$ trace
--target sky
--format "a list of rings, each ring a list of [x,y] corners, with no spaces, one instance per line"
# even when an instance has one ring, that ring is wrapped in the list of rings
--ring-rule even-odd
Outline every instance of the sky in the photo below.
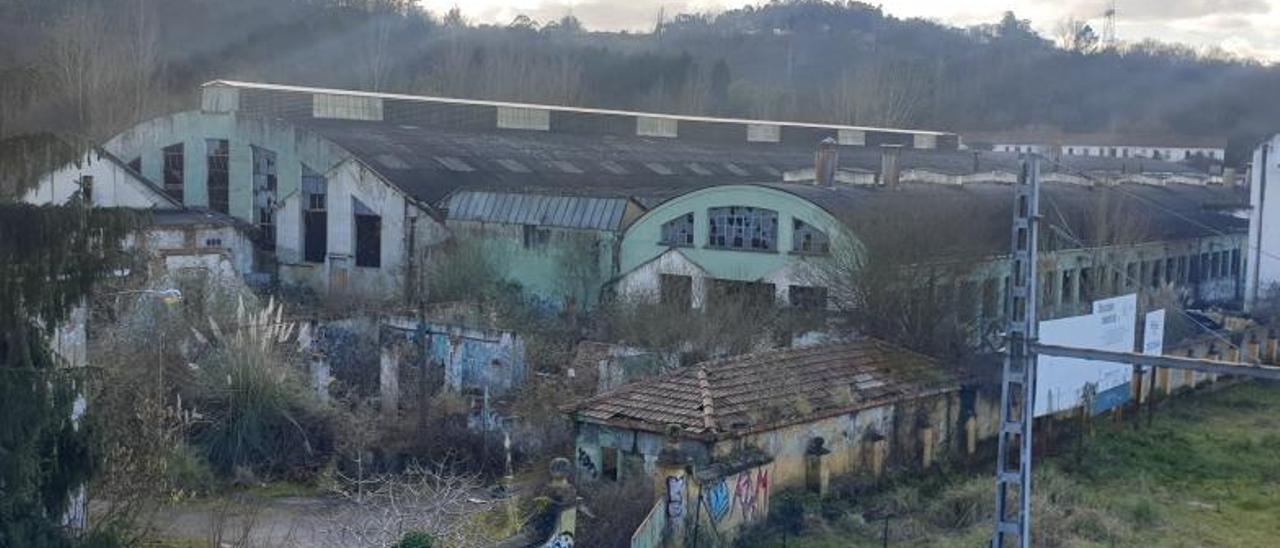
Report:
[[[1180,42],[1199,47],[1217,46],[1237,55],[1269,61],[1280,61],[1280,0],[1116,0],[1116,36],[1124,42],[1152,38],[1167,42]],[[418,0],[428,10],[441,13],[457,5],[472,22],[507,24],[518,14],[525,14],[540,22],[571,13],[593,30],[647,30],[652,28],[661,9],[667,14],[687,12],[713,12],[749,4],[759,4],[763,0]],[[1051,37],[1059,22],[1069,17],[1088,21],[1101,34],[1101,16],[1110,0],[866,0],[872,4],[880,4],[887,13],[897,17],[920,17],[960,26],[997,21],[1004,11],[1012,10],[1021,18],[1030,19],[1037,31]]]

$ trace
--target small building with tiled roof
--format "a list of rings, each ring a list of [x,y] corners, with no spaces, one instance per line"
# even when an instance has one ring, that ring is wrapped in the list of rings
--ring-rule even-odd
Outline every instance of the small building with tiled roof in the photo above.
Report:
[[[830,474],[861,471],[875,474],[888,467],[919,467],[960,446],[962,413],[959,381],[933,359],[873,338],[858,339],[810,347],[772,350],[708,361],[623,386],[568,407],[576,428],[576,459],[580,478],[617,480],[638,475],[651,476],[671,429],[678,429],[679,446],[691,461],[694,473],[730,468],[745,455],[770,462],[773,486],[779,488],[804,484],[806,456],[820,450]]]

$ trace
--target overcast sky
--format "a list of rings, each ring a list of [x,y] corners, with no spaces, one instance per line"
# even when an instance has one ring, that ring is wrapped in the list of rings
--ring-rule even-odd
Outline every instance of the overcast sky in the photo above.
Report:
[[[1117,35],[1121,40],[1132,41],[1148,38],[1171,42],[1182,42],[1198,46],[1219,46],[1236,54],[1270,60],[1280,60],[1280,0],[1117,0]],[[429,9],[439,14],[457,5],[471,21],[506,24],[521,13],[542,21],[572,13],[589,28],[601,30],[651,29],[660,9],[668,13],[717,11],[761,1],[743,0],[418,0]],[[1013,10],[1019,17],[1031,19],[1035,28],[1050,37],[1057,22],[1068,17],[1093,21],[1096,31],[1101,32],[1101,17],[1108,0],[872,0],[867,3],[880,3],[888,13],[898,17],[922,17],[958,25],[996,21],[1005,10]]]

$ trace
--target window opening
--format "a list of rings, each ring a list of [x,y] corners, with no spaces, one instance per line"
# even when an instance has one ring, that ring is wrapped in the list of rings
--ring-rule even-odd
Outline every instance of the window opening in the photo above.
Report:
[[[830,253],[830,245],[828,237],[823,231],[798,219],[793,219],[793,251],[800,253],[818,254],[825,255]]]
[[[377,215],[360,201],[353,198],[354,221],[355,227],[356,245],[355,256],[357,267],[380,267],[381,233],[381,216]]]
[[[253,162],[254,206],[256,220],[261,233],[263,249],[271,250],[275,249],[276,232],[275,217],[278,184],[277,175],[276,153],[268,149],[252,146]]]
[[[663,224],[661,227],[661,239],[659,243],[667,246],[686,247],[691,247],[694,243],[694,214],[689,212]]]
[[[229,142],[225,139],[206,139],[208,208],[212,210],[223,213],[229,213]]]
[[[716,248],[767,251],[775,251],[777,235],[777,212],[767,209],[742,206],[731,206],[708,209],[709,227],[708,246]]]
[[[181,203],[184,199],[184,146],[181,142],[163,148],[163,186],[166,193],[173,198]]]
[[[322,175],[303,164],[302,169],[302,189],[305,200],[304,205],[304,261],[314,263],[324,263],[327,253],[327,179]]]

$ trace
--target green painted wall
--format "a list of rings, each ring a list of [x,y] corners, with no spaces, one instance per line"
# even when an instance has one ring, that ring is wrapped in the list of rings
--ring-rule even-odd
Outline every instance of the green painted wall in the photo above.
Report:
[[[856,247],[860,245],[836,218],[810,201],[790,193],[768,187],[748,185],[727,185],[700,190],[674,198],[650,210],[627,230],[621,246],[620,273],[624,274],[653,259],[670,248],[660,242],[661,226],[668,221],[691,212],[696,216],[694,246],[678,248],[694,262],[706,269],[711,277],[747,281],[761,279],[798,260],[822,260],[810,255],[792,254],[792,219],[798,219],[827,233],[834,249]],[[744,206],[771,209],[778,213],[778,232],[777,251],[771,252],[718,249],[707,246],[709,233],[708,208],[725,206]]]
[[[230,214],[253,223],[252,186],[236,182],[252,180],[252,144],[277,153],[278,196],[282,198],[298,190],[303,162],[317,171],[326,172],[348,156],[343,151],[310,134],[294,131],[291,126],[283,122],[227,114],[186,111],[144,122],[116,136],[106,144],[106,149],[126,160],[141,156],[143,174],[157,183],[163,183],[163,148],[176,143],[184,144],[184,204],[204,208],[208,203],[207,180],[207,139],[228,139],[230,155]]]
[[[617,237],[614,232],[606,231],[549,227],[539,227],[550,234],[546,244],[529,247],[524,246],[524,226],[519,224],[495,223],[449,220],[446,224],[460,240],[482,241],[481,248],[505,279],[520,284],[525,292],[557,307],[564,306],[571,299],[581,307],[592,308],[598,303],[602,286],[611,278]]]

